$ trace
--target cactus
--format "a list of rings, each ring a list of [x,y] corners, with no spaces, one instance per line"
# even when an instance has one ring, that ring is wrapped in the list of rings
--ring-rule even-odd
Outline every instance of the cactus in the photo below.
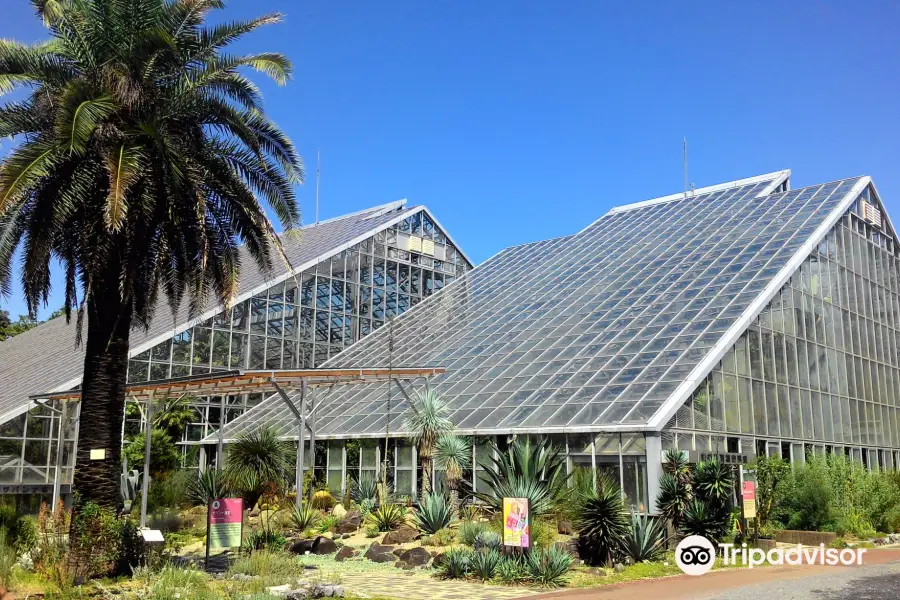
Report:
[[[132,505],[140,490],[141,474],[138,470],[133,470],[127,471],[127,466],[123,466],[123,471],[120,476],[120,492],[123,505],[123,512],[127,513],[131,511]]]

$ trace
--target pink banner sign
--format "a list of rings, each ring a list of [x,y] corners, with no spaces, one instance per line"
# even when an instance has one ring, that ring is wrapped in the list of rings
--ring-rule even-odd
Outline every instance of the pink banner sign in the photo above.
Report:
[[[243,516],[242,511],[242,499],[238,498],[215,499],[209,504],[209,549],[238,547],[241,545]]]

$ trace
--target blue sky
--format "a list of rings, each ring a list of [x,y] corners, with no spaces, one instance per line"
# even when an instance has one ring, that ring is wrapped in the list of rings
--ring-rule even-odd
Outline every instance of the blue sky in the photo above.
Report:
[[[890,213],[900,218],[900,151],[899,5],[886,2],[812,1],[776,2],[430,2],[290,2],[283,0],[233,0],[219,18],[246,18],[278,10],[286,13],[285,22],[247,37],[238,50],[284,52],[294,60],[297,75],[286,88],[263,84],[268,112],[293,138],[307,162],[307,182],[299,191],[306,222],[314,219],[316,149],[322,152],[321,216],[325,218],[404,197],[429,206],[473,260],[479,263],[507,246],[576,232],[613,206],[679,191],[682,187],[682,137],[688,137],[690,178],[698,187],[786,168],[793,168],[793,187],[862,174],[872,175]],[[4,0],[0,37],[36,42],[46,36],[26,0]],[[14,316],[25,310],[19,289],[13,298],[0,301]],[[61,304],[61,289],[56,290],[45,315]]]

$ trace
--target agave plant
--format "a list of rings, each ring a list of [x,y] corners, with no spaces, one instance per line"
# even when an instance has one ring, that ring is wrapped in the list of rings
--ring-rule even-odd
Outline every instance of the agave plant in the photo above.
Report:
[[[433,534],[449,525],[456,519],[453,512],[445,497],[440,494],[428,494],[420,503],[414,514],[418,526],[424,533]]]
[[[406,522],[406,512],[405,507],[397,504],[383,504],[369,514],[369,518],[372,524],[380,532],[390,531],[398,528]]]
[[[373,507],[377,503],[378,497],[378,484],[374,477],[370,476],[365,476],[359,479],[355,479],[351,481],[350,489],[351,499],[359,505],[366,501],[370,501]]]
[[[582,511],[575,524],[578,532],[577,546],[580,554],[588,564],[595,565],[610,564],[621,547],[621,541],[628,531],[628,522],[620,490],[607,475],[601,475],[598,479],[597,489],[586,492],[582,502]]]
[[[485,549],[475,552],[471,555],[470,564],[470,569],[473,575],[483,581],[489,580],[493,578],[499,565],[501,559],[501,555],[497,549]]]
[[[635,564],[646,560],[651,561],[660,557],[665,551],[665,543],[666,535],[664,521],[644,515],[632,513],[631,520],[631,525],[622,539],[622,552],[631,558]]]
[[[471,467],[472,459],[472,450],[468,439],[454,435],[445,435],[438,439],[434,449],[434,462],[436,467],[445,472],[445,478],[449,492],[451,509],[455,515],[459,510],[459,486],[463,476],[463,471]]]
[[[551,510],[554,497],[560,488],[566,484],[565,459],[547,438],[535,443],[529,438],[515,440],[506,451],[502,451],[495,445],[489,463],[483,465],[489,492],[479,492],[475,495],[498,513],[502,508],[503,497],[528,497],[530,513],[534,516],[539,516]]]
[[[205,469],[192,483],[189,492],[192,500],[199,505],[207,505],[214,500],[228,497],[232,490],[226,477],[223,472],[215,469]]]
[[[322,513],[305,502],[299,507],[295,507],[291,515],[291,520],[295,528],[301,532],[310,529],[314,529],[318,527],[322,521]]]
[[[452,548],[445,553],[442,561],[439,567],[439,572],[442,577],[449,579],[461,579],[466,577],[470,572],[474,555],[473,550],[466,548]]]
[[[472,545],[475,550],[500,550],[502,545],[502,539],[501,535],[493,531],[482,531],[476,535]]]
[[[544,549],[535,549],[525,557],[525,566],[531,579],[545,587],[561,587],[565,582],[565,576],[574,559],[569,553],[555,546]]]

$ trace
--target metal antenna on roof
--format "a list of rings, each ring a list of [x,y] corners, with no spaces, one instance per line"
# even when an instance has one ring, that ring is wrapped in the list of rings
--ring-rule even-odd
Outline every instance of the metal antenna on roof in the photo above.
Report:
[[[688,181],[688,151],[686,137],[683,137],[683,160],[684,182],[684,190],[685,198],[687,198],[689,186]]]
[[[318,225],[319,223],[319,198],[320,182],[321,160],[321,154],[319,149],[317,149],[317,160],[316,183],[316,193],[315,216],[315,224]]]

